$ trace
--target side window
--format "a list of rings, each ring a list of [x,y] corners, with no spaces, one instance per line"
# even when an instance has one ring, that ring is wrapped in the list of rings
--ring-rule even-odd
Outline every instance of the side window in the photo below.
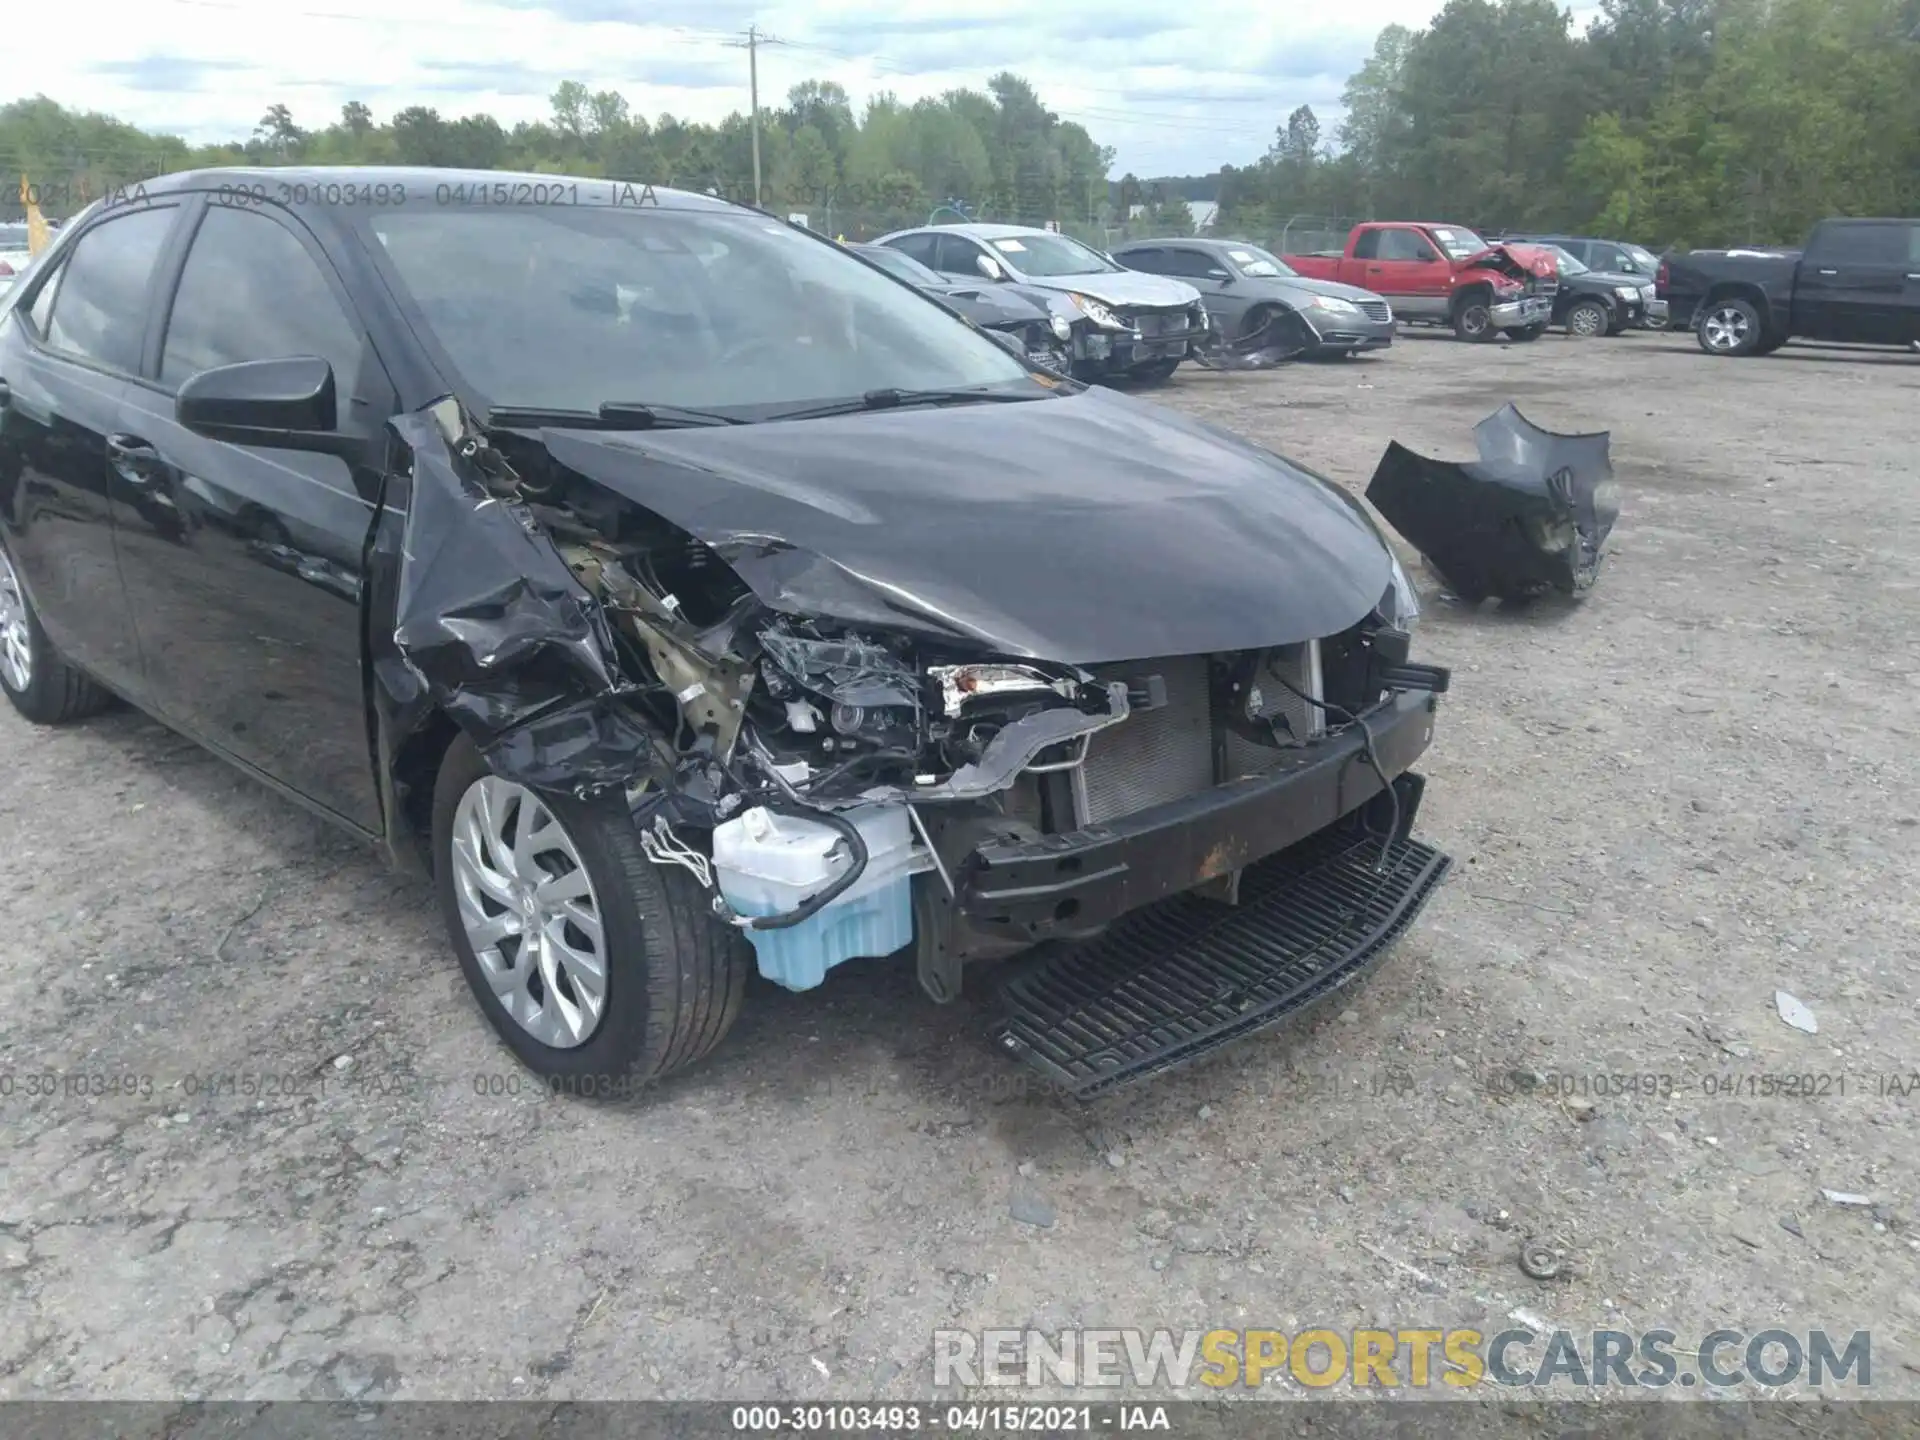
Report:
[[[932,268],[937,237],[929,234],[921,233],[901,237],[888,243],[890,248],[898,249],[912,258]]]
[[[1378,258],[1390,261],[1420,261],[1426,258],[1432,248],[1417,231],[1402,229],[1394,229],[1378,232],[1381,238]]]
[[[980,273],[976,261],[982,251],[975,243],[962,237],[951,235],[942,235],[938,238],[936,270],[949,274],[962,275],[972,278],[980,278]]]
[[[1907,263],[1920,271],[1920,224],[1912,224],[1907,227],[1908,244]]]
[[[47,334],[56,292],[64,274],[66,267],[64,257],[49,273],[39,290],[28,312],[28,317],[36,334],[44,338]]]
[[[1166,269],[1166,252],[1158,248],[1150,247],[1139,249],[1130,249],[1115,256],[1125,267],[1138,271],[1161,274],[1168,273]]]
[[[1169,248],[1166,252],[1166,261],[1161,272],[1171,276],[1191,278],[1206,278],[1210,269],[1225,267],[1202,252],[1185,248]]]
[[[343,417],[357,381],[363,344],[315,260],[291,231],[265,214],[216,205],[208,209],[188,255],[167,327],[160,379],[173,388],[200,370],[247,361],[313,355],[331,362]]]
[[[1355,243],[1353,254],[1354,258],[1371,259],[1380,258],[1380,243],[1383,232],[1378,230],[1371,230],[1363,233]]]
[[[56,280],[57,290],[43,319],[38,302],[32,311],[49,346],[121,372],[138,373],[151,290],[160,256],[179,210],[175,206],[134,209],[100,222],[79,237]]]
[[[1907,246],[1904,226],[1890,224],[1837,223],[1820,227],[1811,239],[1807,257],[1821,264],[1892,265],[1904,263]]]

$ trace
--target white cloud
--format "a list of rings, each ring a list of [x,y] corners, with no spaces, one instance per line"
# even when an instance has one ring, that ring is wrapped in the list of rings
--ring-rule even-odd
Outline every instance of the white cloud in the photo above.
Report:
[[[1240,0],[1055,0],[1050,8],[995,0],[777,0],[763,7],[750,0],[402,0],[383,10],[370,0],[90,0],[84,44],[75,44],[75,12],[57,1],[10,12],[7,73],[14,95],[35,93],[201,141],[245,137],[270,105],[284,102],[307,127],[328,123],[347,99],[364,100],[381,120],[408,104],[429,104],[449,116],[485,111],[507,124],[546,116],[548,94],[562,78],[623,92],[636,112],[715,120],[747,104],[746,55],[725,42],[750,20],[786,43],[760,51],[761,99],[777,103],[802,78],[836,79],[859,101],[883,88],[911,100],[1012,70],[1032,82],[1046,104],[1119,151],[1116,170],[1152,174],[1200,171],[1257,157],[1291,108],[1312,103],[1330,134],[1341,88],[1386,23],[1425,24],[1440,0],[1356,0],[1333,11],[1303,2],[1253,7]]]

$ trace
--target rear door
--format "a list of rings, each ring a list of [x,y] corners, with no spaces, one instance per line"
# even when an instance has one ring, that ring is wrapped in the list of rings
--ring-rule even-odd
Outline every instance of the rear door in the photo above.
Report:
[[[391,383],[325,254],[299,221],[276,207],[206,204],[185,256],[143,378],[131,386],[118,423],[120,445],[148,498],[140,522],[117,531],[121,566],[157,705],[174,724],[366,831],[379,829],[362,664],[363,552],[376,506],[386,421],[398,403]],[[334,367],[342,431],[365,438],[365,451],[354,465],[338,457],[214,441],[189,431],[174,419],[174,395],[187,377],[214,366],[297,355],[320,355]]]
[[[1908,271],[1920,272],[1910,253],[1911,223],[1900,221],[1830,221],[1817,226],[1799,264],[1792,304],[1793,332],[1809,338],[1858,343],[1904,344],[1911,336]]]
[[[107,685],[143,704],[149,700],[126,594],[116,562],[112,526],[132,516],[141,496],[119,473],[108,445],[131,376],[140,368],[158,274],[184,208],[178,203],[150,203],[145,200],[100,214],[33,283],[32,292],[18,297],[0,328],[0,530],[49,638],[65,657]]]
[[[1358,275],[1344,273],[1341,278],[1387,297],[1398,314],[1409,318],[1446,319],[1451,299],[1451,265],[1422,231],[1412,226],[1381,226],[1365,232],[1356,241],[1353,258],[1358,264]]]
[[[1244,287],[1236,287],[1234,274],[1222,258],[1199,246],[1167,245],[1156,273],[1178,278],[1198,290],[1215,327],[1229,336],[1239,333],[1241,319],[1249,308],[1251,299]]]

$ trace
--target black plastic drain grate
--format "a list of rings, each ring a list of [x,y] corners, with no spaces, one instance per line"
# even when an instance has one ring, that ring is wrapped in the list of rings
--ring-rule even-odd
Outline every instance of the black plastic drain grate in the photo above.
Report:
[[[1448,856],[1409,838],[1393,845],[1385,874],[1379,873],[1380,839],[1345,830],[1318,835],[1246,869],[1236,907],[1184,894],[1124,917],[1101,937],[1078,946],[1048,946],[1009,966],[997,988],[1008,1014],[992,1031],[993,1042],[1081,1100],[1174,1068],[1327,998],[1364,974],[1412,922],[1450,866]]]

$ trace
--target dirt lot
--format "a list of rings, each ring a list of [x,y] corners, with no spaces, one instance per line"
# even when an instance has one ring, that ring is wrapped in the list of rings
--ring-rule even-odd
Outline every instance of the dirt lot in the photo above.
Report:
[[[0,911],[0,1397],[841,1397],[928,1395],[934,1327],[1503,1325],[1514,1308],[1577,1327],[1872,1330],[1875,1392],[1920,1395],[1920,1095],[1894,1094],[1920,1066],[1920,787],[1917,777],[1920,358],[1791,349],[1767,361],[1710,361],[1681,336],[1481,348],[1417,336],[1370,360],[1237,376],[1183,375],[1162,396],[1362,488],[1387,440],[1466,457],[1473,423],[1508,399],[1557,429],[1610,428],[1625,507],[1599,587],[1583,605],[1466,613],[1424,572],[1420,657],[1452,666],[1420,829],[1457,864],[1420,926],[1347,1006],[1086,1110],[1027,1094],[981,1040],[985,1010],[925,1003],[903,966],[852,966],[804,997],[758,985],[722,1053],[643,1104],[604,1108],[540,1095],[491,1036],[464,989],[424,890],[151,722],[125,711],[54,733],[0,715],[0,826],[6,861]],[[1540,1283],[1515,1264],[1527,1236],[1563,1249],[1567,1274]],[[1814,1037],[1776,1017],[1774,990],[1788,989],[1819,1017]],[[85,1076],[135,1077],[132,1097],[67,1094]],[[1759,1094],[1772,1076],[1811,1076],[1804,1099]],[[1601,1076],[1597,1094],[1553,1095],[1559,1077]],[[1873,1208],[1828,1203],[1821,1189],[1869,1194]]]

